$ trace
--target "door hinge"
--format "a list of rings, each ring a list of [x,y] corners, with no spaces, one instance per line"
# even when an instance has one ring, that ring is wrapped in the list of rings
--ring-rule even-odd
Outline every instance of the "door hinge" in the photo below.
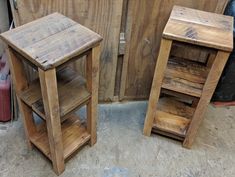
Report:
[[[124,55],[125,54],[126,42],[125,37],[125,33],[120,33],[119,49],[119,55]]]

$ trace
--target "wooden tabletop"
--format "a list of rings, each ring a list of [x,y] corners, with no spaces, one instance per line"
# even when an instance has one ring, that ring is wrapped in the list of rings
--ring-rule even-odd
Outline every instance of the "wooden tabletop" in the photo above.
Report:
[[[101,41],[102,37],[89,29],[62,15],[58,13],[54,13],[44,17],[16,28],[10,31],[5,32],[0,35],[3,40],[9,45],[31,62],[42,69],[45,70],[59,66],[73,57],[78,55],[91,48]]]
[[[163,33],[163,37],[168,39],[177,40],[182,42],[186,42],[199,45],[217,49],[231,52],[233,48],[233,17],[207,12],[202,11],[178,6],[174,6],[171,14]]]

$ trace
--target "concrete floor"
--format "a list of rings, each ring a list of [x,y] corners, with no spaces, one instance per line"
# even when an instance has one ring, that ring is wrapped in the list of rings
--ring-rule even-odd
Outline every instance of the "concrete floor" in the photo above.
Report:
[[[196,140],[191,150],[182,148],[181,143],[171,139],[156,135],[149,137],[142,136],[142,132],[146,109],[146,102],[136,102],[121,104],[101,105],[100,110],[98,128],[98,143],[93,147],[86,146],[71,159],[66,164],[66,170],[60,177],[157,177],[235,177],[235,108],[214,108],[210,106],[206,114],[206,118],[201,126]],[[32,152],[27,149],[21,120],[8,124],[0,124],[0,177],[52,177],[56,176],[53,171],[50,163],[40,152],[35,149]],[[84,115],[84,109],[78,114]]]

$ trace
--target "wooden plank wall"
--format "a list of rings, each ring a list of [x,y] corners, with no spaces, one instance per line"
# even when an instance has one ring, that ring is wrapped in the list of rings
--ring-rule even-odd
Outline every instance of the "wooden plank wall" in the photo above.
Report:
[[[228,0],[69,0],[17,0],[18,11],[13,8],[13,14],[17,25],[24,24],[35,19],[56,11],[60,12],[86,26],[101,34],[104,38],[102,49],[100,69],[99,101],[114,101],[123,100],[144,99],[148,98],[158,51],[162,32],[172,8],[175,4],[218,13],[222,13]],[[126,46],[124,54],[120,55],[118,53],[120,32],[125,33]],[[84,59],[75,64],[75,68],[80,72],[84,73]],[[187,50],[180,51],[176,47],[173,52],[177,55],[182,55],[189,54]],[[196,52],[189,55],[192,57],[206,57],[201,53]],[[32,76],[32,70],[29,70],[30,75]]]
[[[120,94],[121,99],[144,99],[148,98],[152,81],[155,65],[160,43],[161,35],[164,27],[166,23],[173,5],[180,5],[184,6],[203,10],[213,12],[221,13],[223,10],[227,2],[227,0],[159,0],[150,0],[146,1],[138,0],[129,0],[128,11],[132,12],[128,18],[127,22],[129,23],[128,28],[131,28],[126,30],[127,42],[126,46],[127,46],[123,62],[122,75],[122,79]],[[181,56],[183,52],[184,53],[188,53],[188,51],[181,51]],[[196,57],[200,54],[196,53],[194,57]]]
[[[18,0],[17,3],[18,10],[15,9],[12,0],[12,5],[14,13],[14,17],[17,26],[21,25],[51,13],[57,11],[67,16],[102,35],[104,39],[102,43],[102,48],[100,68],[99,100],[104,101],[110,101],[113,99],[114,93],[116,71],[118,51],[119,40],[121,21],[122,10],[123,0],[69,0],[71,1],[63,0]],[[84,68],[83,66],[84,60],[76,63],[77,70],[84,72]],[[29,75],[33,76],[32,75],[32,70]]]

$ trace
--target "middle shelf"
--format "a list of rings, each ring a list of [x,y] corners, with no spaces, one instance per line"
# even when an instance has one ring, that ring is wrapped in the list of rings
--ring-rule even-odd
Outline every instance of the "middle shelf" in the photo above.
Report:
[[[69,67],[66,67],[61,70],[57,72],[57,82],[58,92],[60,111],[60,117],[64,117],[73,110],[87,102],[90,99],[91,95],[87,89],[86,86],[86,81],[83,77],[79,75]],[[46,119],[43,104],[39,78],[31,83],[27,89],[22,92],[19,96],[27,105],[31,107],[33,111],[41,117],[41,118]]]
[[[195,62],[188,60],[174,57],[170,57],[168,61],[167,67],[165,72],[165,76],[163,80],[162,88],[175,91],[181,93],[187,94],[196,97],[200,97],[202,93],[202,91],[205,81],[206,81],[209,70],[206,66],[197,62]]]

